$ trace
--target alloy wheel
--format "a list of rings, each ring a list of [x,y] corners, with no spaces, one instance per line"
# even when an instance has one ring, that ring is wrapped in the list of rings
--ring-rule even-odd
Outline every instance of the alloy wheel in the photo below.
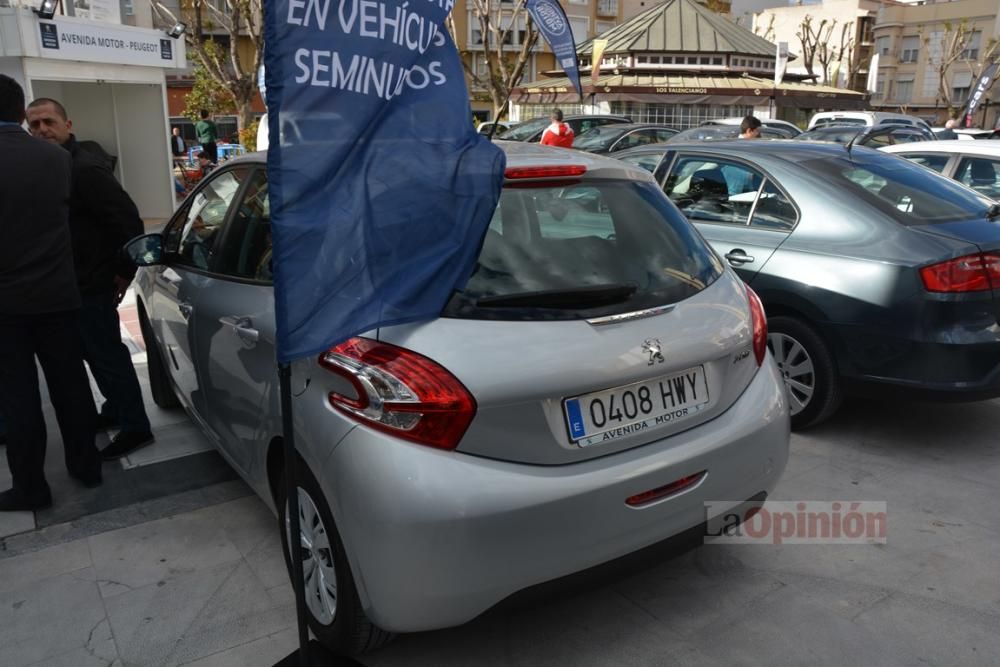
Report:
[[[796,415],[807,407],[813,396],[816,386],[816,379],[812,359],[805,348],[795,339],[783,333],[769,333],[768,338],[768,346],[776,362],[786,387],[790,405],[791,415]]]
[[[323,625],[331,625],[336,617],[337,605],[337,584],[335,564],[329,534],[317,507],[306,490],[300,487],[298,491],[299,501],[300,536],[301,540],[305,598],[306,604],[316,621]],[[286,530],[290,546],[291,528],[286,506]]]

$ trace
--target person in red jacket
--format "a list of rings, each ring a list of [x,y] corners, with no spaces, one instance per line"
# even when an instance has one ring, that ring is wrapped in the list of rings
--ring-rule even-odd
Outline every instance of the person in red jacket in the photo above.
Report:
[[[561,110],[555,109],[552,113],[551,117],[552,123],[543,133],[540,144],[568,148],[572,147],[574,139],[574,133],[572,129],[569,125],[563,122],[563,114]]]

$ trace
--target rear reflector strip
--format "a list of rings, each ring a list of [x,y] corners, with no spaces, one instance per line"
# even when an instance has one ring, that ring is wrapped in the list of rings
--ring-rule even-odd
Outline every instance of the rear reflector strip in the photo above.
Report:
[[[702,471],[695,474],[681,478],[671,483],[630,497],[626,499],[626,504],[632,507],[640,507],[676,494],[693,487],[699,483],[706,475],[708,471]]]

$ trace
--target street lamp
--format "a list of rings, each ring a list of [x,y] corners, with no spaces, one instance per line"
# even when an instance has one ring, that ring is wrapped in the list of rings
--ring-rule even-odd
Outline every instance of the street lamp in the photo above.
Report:
[[[32,10],[42,19],[51,20],[54,16],[57,9],[59,0],[43,0],[38,8]]]
[[[182,22],[176,22],[167,32],[168,36],[172,38],[177,39],[181,37],[185,33],[186,29],[186,24]]]

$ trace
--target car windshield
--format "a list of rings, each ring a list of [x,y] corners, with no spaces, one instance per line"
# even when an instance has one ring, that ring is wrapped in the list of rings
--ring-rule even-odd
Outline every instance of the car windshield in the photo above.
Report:
[[[856,195],[889,215],[901,224],[911,225],[968,220],[984,217],[991,201],[949,179],[943,177],[910,161],[882,153],[873,153],[863,149],[848,156],[810,160],[802,163],[804,168],[816,172],[836,186]]]
[[[712,126],[697,127],[682,131],[668,139],[666,143],[675,143],[691,141],[730,139],[738,137],[740,133],[740,127],[735,125],[718,125]]]
[[[446,316],[480,319],[537,320],[590,318],[625,313],[677,302],[696,294],[719,277],[724,268],[694,229],[653,183],[622,180],[591,180],[545,187],[505,187],[483,243],[475,271],[464,288],[456,292],[445,311]]]
[[[620,125],[611,124],[607,125],[594,127],[579,135],[573,142],[573,147],[582,150],[592,150],[606,148],[610,146],[613,142],[625,132]]]
[[[838,118],[821,118],[816,120],[813,126],[814,129],[817,128],[832,126],[848,125],[857,126],[865,126],[869,124],[862,118],[852,118],[840,117]]]
[[[534,118],[509,128],[504,134],[504,139],[514,141],[525,141],[530,139],[536,134],[540,132],[551,123],[550,119],[545,117]]]

